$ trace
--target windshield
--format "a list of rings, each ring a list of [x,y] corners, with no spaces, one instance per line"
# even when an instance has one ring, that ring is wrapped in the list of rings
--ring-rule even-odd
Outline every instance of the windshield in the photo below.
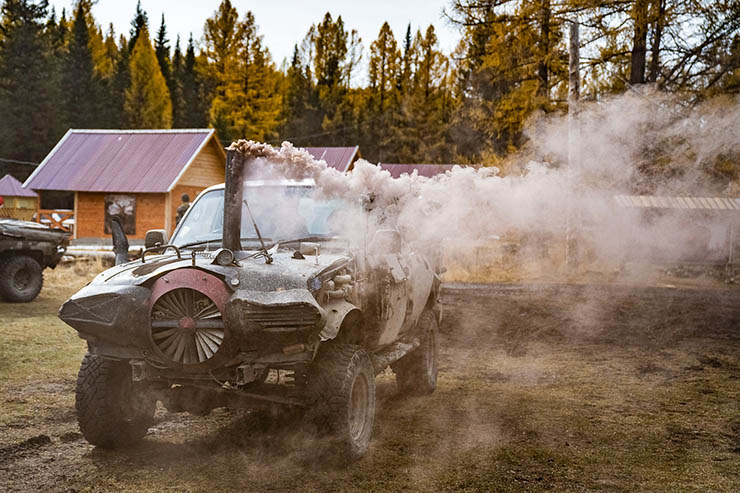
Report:
[[[257,226],[266,242],[284,241],[307,237],[332,237],[338,235],[339,224],[344,222],[338,219],[351,206],[344,201],[325,199],[315,197],[315,189],[307,186],[268,186],[255,187],[245,186],[244,193]],[[207,243],[213,241],[215,246],[219,246],[222,238],[224,207],[224,190],[214,190],[203,195],[192,205],[179,230],[172,240],[173,244],[181,246],[198,242]],[[245,240],[258,239],[249,214],[242,203],[241,238]]]

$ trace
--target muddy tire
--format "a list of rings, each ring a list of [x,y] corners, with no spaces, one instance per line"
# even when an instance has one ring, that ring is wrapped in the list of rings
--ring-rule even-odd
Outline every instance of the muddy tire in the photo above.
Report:
[[[330,438],[331,455],[341,460],[354,460],[363,456],[368,450],[374,421],[376,400],[375,389],[375,375],[371,360],[365,350],[359,346],[348,344],[329,344],[322,345],[309,373],[308,385],[311,407],[307,414],[310,422],[317,428],[317,432]]]
[[[89,443],[104,448],[118,448],[133,444],[144,436],[152,423],[156,402],[154,398],[141,390],[131,379],[131,371],[128,362],[112,360],[88,353],[83,358],[79,372],[76,389],[76,408],[79,425],[83,435]]]
[[[436,388],[438,369],[438,357],[439,349],[437,321],[432,310],[427,309],[422,314],[418,322],[418,327],[422,333],[419,347],[391,366],[396,375],[396,380],[399,391],[406,394],[419,395],[431,394]]]
[[[29,302],[36,298],[41,290],[43,282],[42,268],[37,261],[30,257],[25,255],[13,255],[6,258],[0,262],[0,297],[11,302]]]

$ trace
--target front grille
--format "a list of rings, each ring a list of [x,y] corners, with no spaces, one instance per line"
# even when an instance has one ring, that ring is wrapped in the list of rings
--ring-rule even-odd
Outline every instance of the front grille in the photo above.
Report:
[[[166,293],[156,300],[152,308],[151,317],[151,335],[155,346],[171,361],[185,365],[203,363],[214,356],[221,347],[224,337],[224,327],[220,311],[214,302],[203,293],[189,288],[178,288]]]
[[[247,323],[250,330],[258,330],[270,332],[284,332],[306,330],[311,329],[317,326],[321,319],[321,315],[315,307],[308,304],[304,304],[285,306],[266,306],[247,303],[246,308]]]

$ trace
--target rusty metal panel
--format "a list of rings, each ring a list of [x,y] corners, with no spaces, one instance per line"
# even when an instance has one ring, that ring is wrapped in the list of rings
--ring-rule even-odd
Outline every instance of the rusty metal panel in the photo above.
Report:
[[[23,188],[22,183],[9,174],[0,179],[0,196],[9,197],[37,197],[36,193],[29,189]]]
[[[164,193],[213,133],[209,128],[189,130],[162,130],[140,131],[118,130],[72,130],[62,143],[47,157],[41,167],[26,184],[26,188],[37,190],[57,190],[99,192]]]

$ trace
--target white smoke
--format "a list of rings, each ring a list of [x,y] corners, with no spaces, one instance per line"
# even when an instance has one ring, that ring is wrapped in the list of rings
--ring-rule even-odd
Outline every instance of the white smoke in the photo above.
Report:
[[[393,216],[408,242],[433,245],[449,238],[462,245],[515,232],[520,236],[533,234],[540,238],[564,235],[568,223],[580,233],[587,233],[591,256],[608,258],[649,253],[666,246],[675,249],[674,256],[699,255],[702,249],[724,246],[727,218],[675,211],[648,214],[619,207],[613,197],[618,194],[715,195],[727,188],[727,182],[709,174],[714,163],[726,156],[740,156],[740,105],[734,100],[713,101],[694,109],[685,109],[666,96],[655,93],[644,95],[628,94],[606,101],[583,106],[579,116],[579,136],[575,153],[568,146],[568,126],[565,116],[539,117],[528,126],[529,145],[521,152],[507,159],[521,173],[502,177],[496,168],[459,167],[430,178],[412,174],[393,179],[388,171],[360,159],[349,174],[341,173],[287,142],[278,149],[250,141],[239,141],[230,146],[250,162],[252,177],[273,173],[289,178],[313,178],[322,194],[346,199],[373,198],[371,216],[373,225]],[[569,150],[578,160],[568,164]]]

